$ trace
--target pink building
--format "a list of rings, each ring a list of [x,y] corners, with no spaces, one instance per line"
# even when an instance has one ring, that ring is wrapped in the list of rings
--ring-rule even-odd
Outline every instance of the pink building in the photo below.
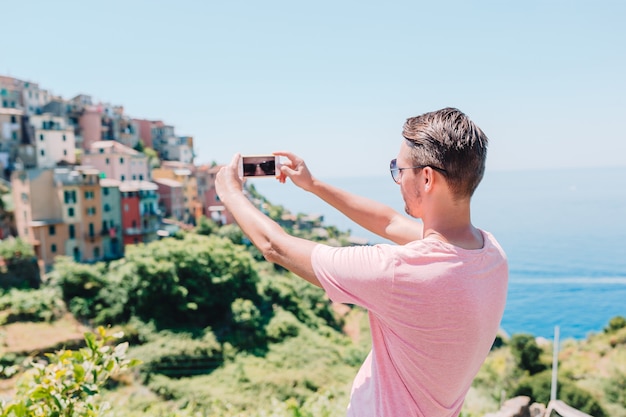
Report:
[[[220,201],[215,188],[215,177],[221,166],[215,166],[203,165],[196,168],[196,172],[198,196],[199,202],[202,207],[202,214],[207,217],[221,224],[230,224],[235,221],[230,212],[228,212]]]
[[[156,123],[159,122],[143,119],[133,119],[133,121],[138,127],[138,132],[140,140],[142,141],[145,147],[154,148],[153,143],[153,136],[152,130]]]
[[[183,184],[176,180],[165,178],[160,178],[153,181],[158,187],[158,191],[160,199],[159,202],[159,207],[167,218],[174,218],[180,221],[184,220],[185,208],[183,188]]]
[[[122,181],[146,181],[150,179],[148,157],[144,154],[126,146],[116,141],[108,140],[110,141],[99,141],[92,144],[90,148],[83,157],[83,165],[93,166],[103,172],[106,178],[110,178]]]
[[[84,110],[79,119],[79,123],[82,139],[82,146],[85,151],[88,151],[94,143],[100,141],[102,138],[102,112],[97,106],[85,106]]]

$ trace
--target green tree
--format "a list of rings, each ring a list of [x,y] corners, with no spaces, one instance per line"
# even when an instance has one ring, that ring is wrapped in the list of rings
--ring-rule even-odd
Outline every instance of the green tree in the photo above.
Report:
[[[144,153],[145,149],[145,148],[143,140],[140,139],[134,147],[133,149],[139,152]]]
[[[235,244],[239,245],[243,244],[244,240],[244,235],[242,230],[235,224],[231,224],[220,227],[216,235],[226,238]]]
[[[158,327],[198,327],[203,328],[223,321],[230,316],[232,302],[239,297],[254,300],[259,298],[256,289],[257,275],[252,258],[245,248],[217,236],[202,236],[194,234],[187,234],[181,239],[166,239],[145,245],[138,245],[129,248],[124,261],[112,266],[113,273],[119,276],[116,281],[125,286],[129,297],[130,313],[146,321],[154,320]]]
[[[204,235],[210,235],[215,233],[218,231],[219,227],[213,220],[208,218],[205,216],[201,216],[199,220],[197,225],[194,230],[197,234]]]
[[[144,147],[143,152],[148,158],[148,163],[151,169],[152,168],[156,168],[160,166],[160,160],[158,156],[158,153],[152,148],[148,147]]]
[[[548,367],[541,362],[540,358],[542,351],[540,347],[538,346],[534,336],[529,334],[516,334],[511,338],[510,347],[520,369],[527,371],[532,375],[540,372],[546,369]]]
[[[67,303],[69,311],[78,317],[87,319],[95,317],[98,311],[108,307],[107,303],[101,299],[100,294],[101,290],[106,287],[108,283],[105,274],[105,264],[99,263],[94,265],[75,262],[71,257],[57,257],[55,261],[54,268],[50,275],[52,284],[60,287],[64,301]]]
[[[607,333],[614,333],[620,330],[621,329],[626,327],[626,319],[622,316],[617,316],[610,319],[610,320],[607,327],[605,327],[604,332]]]
[[[0,241],[0,258],[4,261],[5,269],[0,271],[0,287],[5,288],[9,288],[13,287],[20,288],[39,288],[41,281],[39,270],[35,256],[34,250],[30,244],[20,238],[8,238]]]

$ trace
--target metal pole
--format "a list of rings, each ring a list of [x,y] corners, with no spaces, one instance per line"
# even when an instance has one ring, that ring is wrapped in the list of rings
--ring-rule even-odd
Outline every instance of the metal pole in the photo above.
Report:
[[[551,394],[550,398],[552,402],[557,399],[557,383],[558,363],[559,341],[559,326],[555,326],[555,332],[553,350],[552,378],[551,387]]]

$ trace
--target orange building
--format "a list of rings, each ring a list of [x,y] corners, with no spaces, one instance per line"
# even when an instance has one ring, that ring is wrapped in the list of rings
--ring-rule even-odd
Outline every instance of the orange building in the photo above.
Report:
[[[36,169],[13,172],[11,182],[14,201],[16,226],[18,235],[33,246],[37,257],[43,267],[47,268],[52,265],[56,256],[62,255],[71,256],[78,261],[85,262],[97,261],[103,259],[102,236],[101,192],[99,182],[99,171],[90,168],[77,167],[71,168]]]

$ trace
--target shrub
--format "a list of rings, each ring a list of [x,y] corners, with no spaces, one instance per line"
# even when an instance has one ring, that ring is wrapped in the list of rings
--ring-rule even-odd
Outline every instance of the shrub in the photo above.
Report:
[[[96,315],[96,311],[103,308],[98,297],[101,290],[108,284],[105,275],[104,264],[101,263],[93,265],[78,263],[69,257],[56,257],[54,268],[50,275],[52,285],[56,285],[60,288],[63,298],[68,305],[70,312],[80,318],[90,319]]]
[[[596,417],[605,417],[606,413],[602,408],[597,400],[588,392],[576,386],[573,382],[559,378],[557,384],[557,397],[572,407]],[[513,396],[525,395],[530,397],[532,401],[546,404],[550,401],[551,385],[551,371],[548,370],[534,375],[523,377],[514,391]]]
[[[11,238],[0,240],[0,257],[3,261],[3,265],[0,269],[0,288],[38,288],[41,284],[41,279],[38,264],[32,246],[20,238]]]
[[[625,409],[626,409],[626,373],[620,372],[618,369],[612,372],[611,378],[607,381],[605,389],[606,395],[608,400],[612,403],[617,404]]]
[[[283,275],[279,274],[270,276],[261,277],[261,281],[259,284],[259,291],[268,303],[272,305],[279,305],[286,310],[290,312],[299,320],[310,328],[319,328],[328,325],[336,329],[341,327],[337,320],[331,308],[331,304],[323,290],[289,273]]]
[[[127,343],[121,343],[114,347],[110,345],[119,335],[109,336],[103,328],[98,328],[98,335],[90,333],[85,334],[86,347],[76,351],[64,350],[51,354],[47,354],[47,363],[33,360],[30,364],[31,368],[22,376],[18,384],[16,396],[10,403],[0,403],[0,417],[56,416],[61,417],[90,417],[105,416],[109,404],[104,403],[98,404],[97,400],[103,386],[110,378],[136,366],[137,362],[126,358]]]
[[[32,321],[39,322],[43,321],[50,322],[62,316],[66,311],[66,306],[60,298],[57,289],[47,287],[35,290],[23,290],[13,289],[0,297],[0,310],[7,310],[8,313],[4,319],[4,324],[19,321]]]
[[[626,318],[625,318],[621,316],[617,316],[610,319],[610,320],[607,327],[604,328],[604,332],[608,334],[614,333],[620,330],[621,329],[626,327]]]
[[[266,327],[266,333],[269,340],[273,342],[280,342],[287,338],[299,336],[300,328],[302,325],[292,313],[286,311],[278,307],[277,311]]]
[[[235,245],[227,240],[213,235],[207,237],[187,233],[182,240],[167,239],[129,248],[125,260],[112,267],[112,271],[117,277],[117,281],[126,288],[131,314],[146,322],[154,321],[158,328],[179,327],[183,324],[187,327],[204,327],[221,323],[231,315],[231,303],[238,297],[254,300],[258,298],[256,287],[257,276],[252,258],[242,246]],[[154,307],[168,305],[167,309]]]
[[[266,344],[265,323],[268,318],[262,316],[258,307],[250,300],[238,298],[231,304],[232,320],[232,325],[223,331],[222,341],[233,344],[237,348],[255,352],[262,355],[267,347]]]
[[[210,219],[205,216],[201,216],[196,227],[195,226],[194,232],[201,235],[210,235],[216,233],[219,228],[216,222]]]
[[[163,331],[154,336],[144,345],[134,348],[131,352],[131,357],[140,358],[143,363],[141,370],[148,375],[154,373],[161,374],[176,378],[186,376],[205,374],[211,372],[223,363],[222,348],[211,331],[207,330],[201,338],[194,338],[190,333],[176,333],[168,331]]]
[[[542,353],[541,349],[537,344],[534,336],[527,334],[514,334],[510,342],[511,350],[517,361],[519,368],[528,372],[532,375],[540,372],[546,369],[548,367],[539,360]]]
[[[229,240],[233,243],[239,245],[243,243],[244,239],[244,235],[242,230],[238,226],[234,224],[229,224],[231,225],[226,225],[219,228],[216,232],[218,236],[225,238]]]

